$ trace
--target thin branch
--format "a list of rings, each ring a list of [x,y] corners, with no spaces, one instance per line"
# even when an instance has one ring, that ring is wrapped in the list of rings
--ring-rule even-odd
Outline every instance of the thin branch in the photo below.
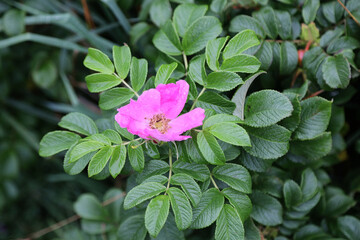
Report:
[[[183,55],[183,59],[185,68],[186,73],[188,68],[188,63],[187,58],[184,52],[181,54]]]
[[[170,146],[169,149],[169,174],[168,181],[166,189],[166,191],[169,189],[170,185],[170,183],[172,175],[172,152]]]
[[[85,19],[88,25],[91,29],[94,29],[95,27],[95,25],[93,21],[89,10],[88,5],[86,0],[81,0],[82,5],[84,13]]]
[[[320,90],[316,92],[305,98],[304,99],[304,100],[310,98],[317,96],[324,92],[324,90]]]
[[[206,88],[204,87],[199,94],[196,99],[195,99],[191,108],[190,111],[193,110],[200,96],[205,92]]]
[[[211,174],[210,173],[210,177],[212,184],[213,182],[214,187],[218,189],[219,191],[219,188],[216,183]]]
[[[337,0],[338,2],[346,11],[356,23],[360,26],[360,25],[359,21],[355,18],[356,17],[352,15],[352,14],[343,3],[339,0]]]

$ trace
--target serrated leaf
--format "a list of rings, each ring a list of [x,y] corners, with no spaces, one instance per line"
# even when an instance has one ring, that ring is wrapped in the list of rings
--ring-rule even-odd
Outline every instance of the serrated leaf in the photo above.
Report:
[[[173,21],[176,29],[180,36],[183,37],[191,25],[199,18],[204,16],[208,8],[208,6],[207,5],[187,4],[181,4],[175,9],[173,17]]]
[[[151,236],[155,237],[158,235],[165,223],[169,213],[169,209],[170,205],[169,200],[169,196],[165,195],[160,195],[162,196],[157,196],[156,198],[152,199],[146,209],[145,216],[145,225],[148,231]]]
[[[122,140],[119,134],[114,130],[110,129],[107,129],[103,132],[102,133],[103,135],[108,138],[111,142],[119,145],[122,144]]]
[[[291,131],[294,131],[298,126],[300,122],[301,107],[300,104],[299,97],[297,94],[289,92],[285,92],[284,95],[290,99],[288,100],[290,100],[294,110],[292,111],[291,116],[288,117],[284,119],[279,123],[280,125],[285,127]]]
[[[342,216],[337,219],[337,223],[339,231],[348,239],[351,240],[356,240],[360,235],[360,220],[352,216]]]
[[[245,129],[248,133],[250,137],[251,143],[251,147],[243,147],[247,152],[253,156],[265,159],[275,159],[280,157],[286,154],[289,148],[289,142],[291,134],[292,133],[285,128],[277,125],[273,125],[268,127],[262,128],[258,128],[246,127]]]
[[[174,217],[171,212],[170,212],[168,217],[163,227],[160,232],[156,238],[151,237],[151,240],[170,240],[168,239],[175,240],[185,240],[184,233],[184,232],[179,230],[176,225]]]
[[[70,158],[69,162],[72,163],[76,161],[87,154],[91,152],[97,151],[99,149],[105,146],[104,145],[104,144],[99,142],[93,141],[85,141],[87,142],[82,142],[78,144],[74,147],[70,153]]]
[[[163,25],[166,21],[170,19],[172,14],[172,9],[169,0],[155,0],[151,2],[150,10],[149,11],[151,20],[155,23],[155,25],[159,27]]]
[[[121,87],[119,88],[114,88],[106,91],[100,94],[99,105],[100,108],[104,110],[109,110],[117,107],[131,99],[134,95],[134,94],[130,89]]]
[[[243,222],[250,216],[252,209],[252,204],[249,197],[246,195],[231,188],[226,188],[221,191],[224,195],[229,201],[232,206],[234,206],[242,221]]]
[[[88,173],[89,177],[91,177],[99,173],[104,169],[110,158],[113,152],[113,148],[110,146],[106,146],[102,148],[92,157],[92,158],[89,164],[88,169]]]
[[[94,48],[88,48],[88,53],[85,59],[84,60],[84,66],[92,70],[107,74],[111,74],[114,73],[114,67],[111,61],[108,57],[108,56],[99,50]]]
[[[195,57],[190,61],[189,70],[189,75],[191,79],[201,85],[204,85],[204,81],[205,81],[207,77],[205,69],[205,55],[202,54]]]
[[[246,50],[252,47],[259,45],[260,43],[254,31],[249,29],[240,32],[233,37],[228,43],[223,52],[223,59],[227,59],[240,54],[244,52]]]
[[[308,139],[312,139],[322,134],[326,129],[328,125],[330,119],[331,113],[331,102],[323,98],[317,97],[313,97],[308,99],[301,101],[301,108],[300,123],[298,127],[294,133],[294,138],[297,139],[304,140]]]
[[[135,91],[139,91],[143,86],[145,82],[147,76],[148,70],[148,63],[146,59],[139,59],[135,57],[132,57],[130,72],[130,76],[131,84],[133,88]]]
[[[346,88],[348,85],[350,81],[351,74],[350,69],[350,65],[346,58],[343,55],[339,54],[341,55],[327,57],[323,65],[322,70],[323,77],[325,81],[330,87],[335,88]]]
[[[206,131],[203,131],[199,133],[198,132],[197,139],[198,146],[202,154],[209,163],[216,165],[222,165],[224,164],[226,160],[223,152],[220,146],[215,138],[210,133]]]
[[[344,195],[337,195],[330,197],[326,202],[326,209],[325,216],[335,218],[343,214],[349,210],[349,209],[355,205],[356,205],[356,201],[354,201],[354,199],[348,196]]]
[[[182,161],[176,161],[173,165],[173,171],[176,173],[184,173],[192,177],[197,180],[202,181],[204,181],[208,179],[210,174],[210,172],[206,165],[205,164],[191,163],[186,162]]]
[[[298,53],[296,48],[294,44],[289,42],[285,42],[281,44],[280,51],[280,74],[283,75],[289,75],[294,71],[298,64]]]
[[[301,185],[300,185],[303,196],[303,201],[305,201],[309,200],[315,196],[318,191],[318,182],[316,177],[313,171],[309,168],[307,168],[302,172],[301,179]]]
[[[314,138],[307,140],[295,140],[291,142],[290,148],[290,152],[294,154],[302,156],[310,160],[316,160],[321,158],[325,156],[330,152],[332,145],[332,140],[330,132],[326,132]]]
[[[118,75],[121,79],[125,79],[127,76],[129,72],[131,61],[131,53],[130,48],[126,45],[121,47],[117,46],[114,46],[113,49],[113,57],[116,71]]]
[[[275,17],[276,23],[278,30],[279,36],[284,40],[288,39],[288,40],[292,39],[292,21],[291,16],[289,12],[284,10],[275,10]]]
[[[182,47],[180,43],[179,37],[174,27],[173,23],[169,20],[160,28],[160,29],[155,35],[153,38],[153,43],[157,49],[158,48],[161,51],[169,55],[178,56],[176,55],[181,55],[182,51]]]
[[[160,158],[160,154],[158,149],[156,145],[155,144],[151,142],[147,142],[145,145],[144,150],[145,148],[145,153],[149,156],[154,159],[158,159]]]
[[[171,204],[175,217],[175,221],[177,226],[179,230],[183,230],[187,228],[191,225],[192,217],[192,209],[190,204],[186,196],[182,191],[177,188],[171,187],[173,188],[169,188],[167,192],[169,196]]]
[[[183,48],[186,55],[191,55],[198,52],[203,49],[206,45],[208,41],[215,38],[221,33],[222,29],[220,21],[216,18],[211,16],[205,16],[198,19],[189,27],[185,33],[183,38],[182,43]]]
[[[119,240],[144,240],[146,236],[147,232],[144,221],[144,215],[140,214],[139,215],[135,215],[131,216],[121,223],[117,233],[118,233]]]
[[[276,17],[273,8],[269,7],[264,7],[266,8],[262,8],[260,11],[254,12],[253,13],[253,17],[257,19],[260,23],[260,24],[268,36],[272,39],[276,39],[276,38],[278,34],[278,28],[276,24]]]
[[[97,73],[86,76],[85,80],[88,88],[90,92],[95,93],[101,92],[107,90],[120,84],[122,80],[117,77],[114,75],[107,74],[101,73]]]
[[[233,18],[230,23],[229,31],[232,32],[240,32],[249,29],[253,30],[260,38],[264,38],[265,37],[265,33],[259,21],[255,18],[245,15],[240,15]]]
[[[240,76],[235,73],[231,72],[223,71],[219,71],[217,72],[213,72],[208,75],[204,86],[209,89],[214,89],[220,91],[229,91],[236,87],[238,85],[243,83],[243,81]]]
[[[99,201],[94,195],[90,194],[82,194],[77,200],[74,204],[74,209],[76,213],[77,214],[81,217],[88,220],[96,220],[103,221],[106,217],[106,213],[101,205]]]
[[[314,21],[316,17],[316,14],[320,6],[320,1],[318,0],[306,0],[303,6],[302,11],[302,15],[305,23],[308,24]]]
[[[163,174],[169,171],[169,164],[161,160],[152,160],[146,163],[144,170],[137,176],[137,182],[141,183],[142,182],[146,179],[152,176],[157,175]]]
[[[272,90],[263,90],[254,93],[250,95],[247,99],[245,106],[245,119],[244,123],[250,126],[255,127],[266,127],[272,125],[289,116],[293,110],[293,107],[289,99],[284,95],[276,91]]]
[[[215,239],[218,240],[241,240],[245,239],[244,233],[244,229],[243,224],[238,214],[234,208],[230,205],[229,204],[225,204],[219,215],[218,219],[216,220]]]
[[[81,113],[74,112],[68,114],[62,118],[58,125],[63,128],[80,133],[87,136],[98,133],[98,130],[93,120],[87,116]]]
[[[81,138],[81,137],[74,133],[65,131],[54,131],[48,133],[42,138],[40,142],[39,155],[43,157],[48,157],[53,155],[64,150],[68,149]]]
[[[273,61],[273,49],[271,43],[267,41],[263,41],[260,47],[254,55],[261,63],[260,69],[263,70],[268,70],[271,65]]]
[[[222,166],[218,166],[214,168],[212,172],[215,178],[219,179],[227,184],[232,188],[240,192],[247,193],[251,193],[251,188],[252,184],[250,175],[248,171],[243,167],[237,164],[233,164],[229,163]]]
[[[160,67],[157,71],[155,79],[155,86],[159,85],[160,84],[166,84],[168,79],[169,79],[171,75],[176,68],[178,64],[174,62],[175,63],[168,64],[164,64],[160,66]]]
[[[216,137],[221,140],[228,143],[238,146],[251,146],[250,139],[245,129],[238,125],[234,123],[228,122],[224,122],[222,123],[217,123],[213,125],[209,128],[209,132]]]
[[[223,207],[224,203],[224,198],[220,191],[219,190],[214,188],[210,188],[203,194],[201,199],[199,203],[193,210],[193,221],[191,227],[195,229],[198,229],[207,227],[211,225],[218,217]]]
[[[264,159],[253,156],[249,154],[245,151],[242,151],[240,156],[239,159],[240,161],[246,168],[255,172],[266,172],[272,165],[272,163],[276,160],[272,159]]]
[[[106,135],[100,134],[94,134],[90,136],[89,136],[83,139],[86,140],[99,142],[105,145],[111,145],[111,143],[110,139],[105,136]]]
[[[249,73],[254,73],[259,70],[261,64],[257,58],[253,56],[245,54],[240,54],[224,60],[220,68],[221,70],[226,71],[234,72]]]
[[[183,173],[178,173],[174,175],[173,175],[171,179],[171,184],[181,186],[182,189],[190,200],[193,206],[196,206],[199,202],[201,198],[201,191],[199,186],[192,177]]]
[[[253,210],[251,214],[251,216],[253,219],[261,224],[268,226],[275,226],[280,224],[283,222],[282,213],[283,215],[283,210],[281,204],[274,198],[259,191],[254,191],[252,195],[251,196],[251,200],[253,204]]]
[[[327,50],[328,53],[333,54],[341,51],[342,50],[348,49],[352,50],[356,49],[360,47],[360,42],[356,39],[348,36],[344,36],[339,38],[338,38],[331,42],[330,42],[328,47]]]
[[[241,119],[233,115],[223,114],[216,114],[206,119],[203,125],[203,129],[205,129],[209,128],[215,124],[226,123],[224,122],[240,123],[242,122]]]
[[[123,145],[119,146],[116,146],[113,151],[110,161],[109,168],[110,173],[113,178],[115,178],[119,175],[125,164],[126,156],[126,147]]]
[[[91,159],[95,153],[96,152],[89,153],[85,155],[79,159],[75,162],[70,163],[70,154],[72,150],[76,145],[78,143],[74,143],[65,154],[63,166],[66,173],[70,175],[75,175],[81,172],[88,164]]]
[[[129,161],[134,170],[138,172],[141,172],[144,168],[145,163],[143,150],[141,146],[137,146],[139,145],[139,142],[137,141],[132,141],[128,146],[128,155]]]
[[[166,187],[159,183],[153,182],[148,182],[137,186],[131,189],[127,194],[124,201],[124,209],[129,209],[165,191]]]
[[[219,114],[223,113],[232,114],[235,108],[235,104],[216,93],[214,92],[207,91],[198,98],[197,106],[202,108],[205,109],[211,109],[215,111],[215,112]]]
[[[229,37],[227,37],[229,36],[215,39],[213,39],[207,42],[205,53],[206,59],[208,65],[211,70],[215,71],[219,69],[219,64],[218,60],[220,55],[220,53],[223,48]]]
[[[300,188],[298,184],[292,180],[290,179],[284,183],[283,189],[283,193],[285,202],[287,208],[292,208],[290,207],[295,206],[302,202],[302,193]]]

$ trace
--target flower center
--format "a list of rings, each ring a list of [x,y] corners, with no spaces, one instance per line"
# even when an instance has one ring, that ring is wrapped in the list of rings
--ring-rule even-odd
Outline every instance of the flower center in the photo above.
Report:
[[[171,120],[166,118],[165,115],[166,114],[161,113],[153,116],[150,120],[149,125],[151,129],[157,129],[160,133],[164,134],[172,127],[168,125]]]

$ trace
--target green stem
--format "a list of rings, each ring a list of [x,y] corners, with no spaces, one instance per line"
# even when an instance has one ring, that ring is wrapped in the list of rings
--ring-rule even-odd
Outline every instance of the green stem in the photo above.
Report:
[[[134,93],[137,97],[138,99],[139,95],[128,83],[127,84],[125,80],[120,78],[115,72],[114,75],[120,79],[121,79],[122,82],[120,83],[122,83]]]
[[[190,111],[193,110],[200,96],[205,92],[206,88],[204,87],[199,94],[196,99],[195,99],[191,108]]]
[[[138,138],[130,141],[124,142],[120,145],[127,145],[134,141],[137,141],[142,139],[143,138]]]
[[[210,173],[210,177],[212,184],[213,182],[214,187],[218,189],[219,191],[219,188],[216,183],[211,174]]]
[[[188,67],[188,63],[186,55],[184,52],[182,52],[184,64],[186,72],[187,72]]]
[[[169,174],[168,181],[166,189],[166,191],[169,189],[170,185],[171,178],[172,176],[172,152],[170,147],[169,150]]]

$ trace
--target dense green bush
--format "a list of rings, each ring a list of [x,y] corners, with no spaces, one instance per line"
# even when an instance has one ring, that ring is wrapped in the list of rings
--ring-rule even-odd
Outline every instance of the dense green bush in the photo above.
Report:
[[[360,226],[359,196],[360,184],[358,157],[360,153],[359,103],[360,29],[360,2],[356,0],[343,1],[295,0],[214,0],[210,1],[178,0],[99,1],[41,0],[13,1],[3,0],[0,4],[0,85],[1,93],[0,139],[0,237],[6,239],[20,237],[51,239],[257,239],[358,239]],[[183,78],[189,86],[189,93],[182,115],[197,107],[205,110],[205,119],[202,125],[186,132],[191,138],[184,141],[164,142],[136,137],[115,121],[116,109],[129,103],[130,99],[137,100],[142,93],[161,84],[177,83]],[[51,225],[64,219],[59,225]]]

